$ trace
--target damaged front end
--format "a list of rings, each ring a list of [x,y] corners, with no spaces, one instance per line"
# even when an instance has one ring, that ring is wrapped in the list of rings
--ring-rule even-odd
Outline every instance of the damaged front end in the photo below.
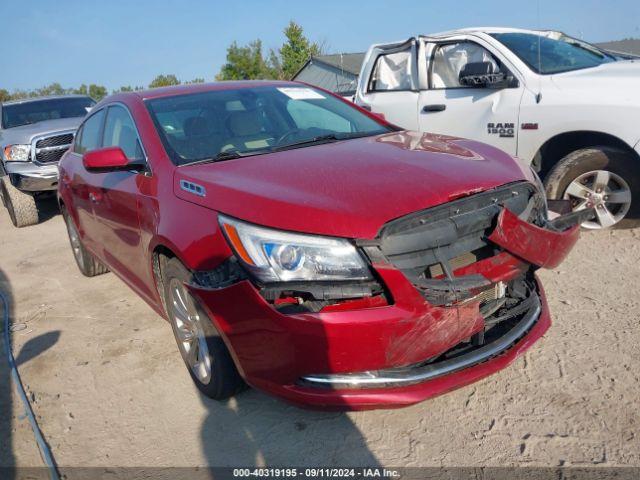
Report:
[[[449,323],[447,341],[440,344],[440,350],[424,360],[408,364],[400,362],[389,368],[352,373],[307,375],[302,378],[302,386],[338,389],[389,387],[415,384],[470,367],[503,353],[526,335],[539,319],[542,307],[539,288],[533,272],[539,267],[554,268],[564,259],[578,239],[579,225],[594,212],[584,211],[563,216],[551,221],[547,220],[547,207],[543,194],[527,181],[479,193],[397,219],[385,225],[375,241],[361,241],[357,244],[365,251],[373,266],[379,272],[397,269],[403,274],[431,308],[449,312],[458,321]],[[402,341],[401,348],[412,349],[411,342]],[[415,338],[411,341],[428,342],[428,338]]]

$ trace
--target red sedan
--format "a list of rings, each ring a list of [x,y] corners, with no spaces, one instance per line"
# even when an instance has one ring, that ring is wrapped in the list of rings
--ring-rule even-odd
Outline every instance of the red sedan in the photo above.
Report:
[[[171,324],[180,352],[196,385],[206,395],[218,400],[235,394],[245,383],[298,404],[325,408],[358,409],[408,405],[480,379],[504,367],[538,339],[550,325],[548,306],[534,270],[559,264],[574,244],[585,211],[549,221],[543,190],[535,173],[498,149],[470,140],[404,131],[325,91],[290,82],[239,82],[174,87],[114,95],[97,104],[79,129],[74,144],[60,162],[59,199],[76,262],[87,277],[112,270]]]

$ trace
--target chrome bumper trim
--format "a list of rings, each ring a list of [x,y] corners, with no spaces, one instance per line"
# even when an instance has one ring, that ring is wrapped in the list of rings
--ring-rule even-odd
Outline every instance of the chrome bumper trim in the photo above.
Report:
[[[541,313],[541,303],[538,295],[534,293],[533,304],[529,310],[517,324],[503,336],[490,343],[471,352],[452,359],[417,367],[403,369],[344,374],[310,375],[302,377],[303,384],[307,386],[338,389],[345,388],[390,387],[419,383],[464,369],[483,362],[505,351],[523,337],[538,320]]]

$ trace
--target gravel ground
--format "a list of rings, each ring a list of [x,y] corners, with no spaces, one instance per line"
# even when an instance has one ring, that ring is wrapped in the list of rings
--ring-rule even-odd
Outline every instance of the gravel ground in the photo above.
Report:
[[[18,230],[12,227],[5,209],[0,210],[0,287],[12,297],[12,321],[25,329],[14,332],[13,350],[44,434],[60,466],[188,466],[285,465],[295,461],[299,465],[465,466],[519,465],[536,466],[581,465],[640,466],[640,449],[638,401],[640,390],[640,297],[637,283],[640,255],[640,230],[586,232],[569,258],[559,269],[541,273],[555,322],[544,338],[512,366],[482,381],[415,406],[399,410],[346,413],[325,413],[300,410],[251,389],[222,404],[202,397],[193,386],[176,349],[170,327],[112,273],[89,280],[80,274],[73,260],[62,218],[52,212],[42,224]],[[0,465],[41,466],[41,461],[9,378],[4,357],[0,365]]]

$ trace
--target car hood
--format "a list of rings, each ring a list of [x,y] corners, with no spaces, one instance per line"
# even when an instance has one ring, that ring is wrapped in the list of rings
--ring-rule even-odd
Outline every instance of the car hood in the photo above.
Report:
[[[71,118],[64,118],[44,121],[3,130],[0,130],[0,145],[4,146],[11,144],[29,144],[35,136],[44,135],[60,131],[75,130],[78,128],[84,117],[73,117]]]
[[[597,67],[584,69],[553,75],[551,80],[560,90],[565,90],[569,93],[584,89],[591,92],[589,100],[593,102],[603,101],[608,102],[618,99],[623,102],[632,102],[640,106],[640,92],[637,85],[640,80],[640,61],[632,60],[624,60],[603,64]]]
[[[405,131],[337,142],[213,163],[178,167],[174,180],[174,192],[180,198],[249,222],[285,230],[352,238],[374,238],[383,224],[395,218],[467,195],[523,179],[531,180],[530,171],[507,154],[486,144],[458,138]],[[181,179],[205,188],[203,196],[184,189]]]

